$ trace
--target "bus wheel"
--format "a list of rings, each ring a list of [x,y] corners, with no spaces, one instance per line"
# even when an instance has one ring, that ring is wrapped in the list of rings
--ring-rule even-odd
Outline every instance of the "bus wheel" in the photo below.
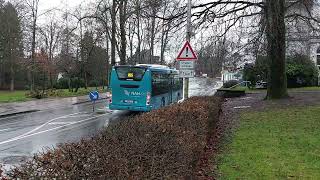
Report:
[[[161,100],[161,107],[164,107],[165,105],[165,100],[164,96]]]

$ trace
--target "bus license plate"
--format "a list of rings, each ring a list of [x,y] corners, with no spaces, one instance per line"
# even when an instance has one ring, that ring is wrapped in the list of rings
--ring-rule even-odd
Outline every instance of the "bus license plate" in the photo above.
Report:
[[[132,100],[124,100],[124,103],[133,104],[135,102]]]

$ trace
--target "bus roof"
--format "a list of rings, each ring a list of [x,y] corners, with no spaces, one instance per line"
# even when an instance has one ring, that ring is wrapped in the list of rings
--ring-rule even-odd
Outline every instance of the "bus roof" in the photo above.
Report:
[[[142,67],[150,69],[152,71],[160,71],[168,73],[172,73],[176,74],[179,72],[175,69],[173,69],[169,67],[164,65],[152,64],[138,64],[136,65],[119,65],[114,67],[118,67],[124,66],[131,67]]]

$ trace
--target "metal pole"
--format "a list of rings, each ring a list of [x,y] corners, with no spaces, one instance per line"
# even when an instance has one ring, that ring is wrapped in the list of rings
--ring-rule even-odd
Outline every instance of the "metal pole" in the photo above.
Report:
[[[191,0],[188,0],[187,8],[188,6],[187,15],[187,19],[186,36],[186,41],[189,41],[190,43],[191,35]],[[185,86],[184,87],[184,99],[187,99],[189,96],[188,89],[189,91],[189,78],[185,78],[184,81]]]

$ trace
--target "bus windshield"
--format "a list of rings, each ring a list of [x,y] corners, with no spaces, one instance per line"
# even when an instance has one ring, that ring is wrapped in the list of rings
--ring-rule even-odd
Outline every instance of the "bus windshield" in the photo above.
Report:
[[[116,67],[115,69],[119,80],[126,80],[141,81],[145,73],[146,69],[141,67],[127,67],[121,66],[123,67]]]

